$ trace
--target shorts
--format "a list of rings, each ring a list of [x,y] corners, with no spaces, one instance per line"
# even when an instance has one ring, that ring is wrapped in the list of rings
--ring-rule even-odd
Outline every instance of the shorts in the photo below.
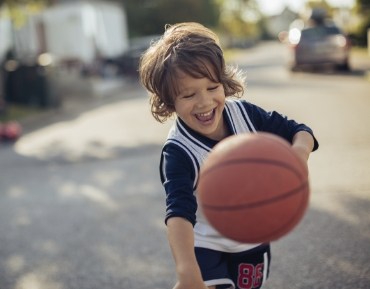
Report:
[[[205,248],[196,247],[195,250],[196,258],[201,270],[202,276],[206,286],[216,286],[217,289],[229,288],[244,289],[261,288],[263,284],[266,280],[269,274],[269,269],[271,257],[269,244],[263,244],[250,250],[236,253],[233,253],[217,251]]]

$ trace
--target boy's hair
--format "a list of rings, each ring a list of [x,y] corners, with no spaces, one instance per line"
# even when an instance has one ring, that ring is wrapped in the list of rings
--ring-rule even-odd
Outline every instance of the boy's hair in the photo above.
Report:
[[[240,97],[244,91],[244,80],[240,73],[234,68],[226,65],[217,35],[199,23],[189,23],[181,23],[173,25],[166,25],[165,32],[161,38],[152,44],[142,56],[140,60],[139,69],[141,83],[149,91],[152,114],[157,121],[162,122],[166,121],[175,112],[174,103],[175,98],[178,94],[178,89],[176,80],[178,71],[181,71],[195,78],[199,78],[208,77],[211,81],[223,84],[225,92],[225,96],[233,96]]]

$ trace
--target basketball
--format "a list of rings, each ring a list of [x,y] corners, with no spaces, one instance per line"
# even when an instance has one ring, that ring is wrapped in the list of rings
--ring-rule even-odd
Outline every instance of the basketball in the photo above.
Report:
[[[288,142],[281,138],[269,133],[250,133],[230,136],[217,144],[205,160],[200,170],[197,191],[197,197],[204,215],[210,224],[221,234],[230,239],[244,243],[261,243],[274,241],[289,233],[301,220],[307,208],[309,199],[309,189],[308,172],[305,164],[295,153]]]

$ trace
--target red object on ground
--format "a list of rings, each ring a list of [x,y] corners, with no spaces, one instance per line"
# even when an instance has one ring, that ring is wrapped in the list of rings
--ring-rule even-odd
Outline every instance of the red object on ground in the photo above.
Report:
[[[0,124],[0,139],[2,140],[9,141],[13,141],[19,138],[22,132],[22,129],[19,123],[15,121],[10,121],[4,124]]]

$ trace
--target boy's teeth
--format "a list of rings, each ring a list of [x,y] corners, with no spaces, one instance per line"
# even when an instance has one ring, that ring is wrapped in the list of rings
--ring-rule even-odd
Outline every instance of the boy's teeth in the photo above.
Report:
[[[207,121],[213,118],[214,110],[212,110],[206,113],[202,113],[196,114],[197,119],[201,121]]]
[[[207,113],[202,113],[198,114],[199,116],[204,117],[211,115],[212,111],[211,111]]]

